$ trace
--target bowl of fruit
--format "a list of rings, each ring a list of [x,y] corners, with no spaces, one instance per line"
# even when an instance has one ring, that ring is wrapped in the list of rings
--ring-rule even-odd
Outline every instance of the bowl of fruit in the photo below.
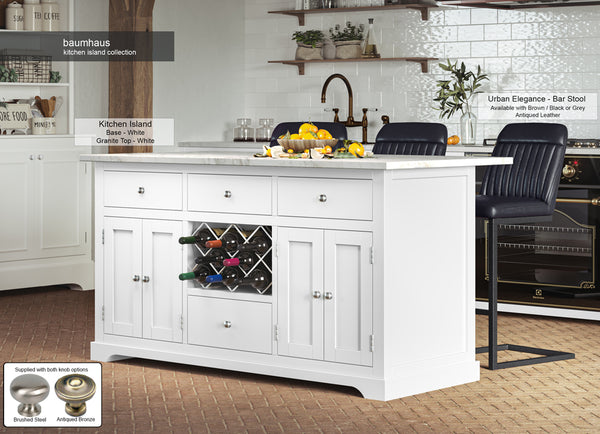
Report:
[[[339,139],[334,139],[328,131],[324,129],[320,129],[311,123],[305,123],[300,126],[298,133],[292,133],[288,132],[277,139],[278,144],[282,146],[285,151],[290,151],[298,153],[314,148],[323,148],[329,145],[332,149],[337,143]]]

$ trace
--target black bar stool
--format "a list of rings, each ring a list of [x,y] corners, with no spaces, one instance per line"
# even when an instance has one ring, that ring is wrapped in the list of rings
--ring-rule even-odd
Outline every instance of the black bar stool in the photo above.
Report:
[[[497,238],[498,225],[506,223],[518,223],[550,220],[555,207],[556,200],[566,146],[567,128],[560,124],[535,123],[509,124],[499,134],[492,156],[513,157],[513,165],[488,167],[483,178],[480,193],[476,198],[476,216],[486,219],[487,240],[488,298],[488,325],[489,329],[488,346],[477,348],[476,353],[489,352],[489,367],[492,370],[575,358],[573,353],[509,344],[497,345],[497,273],[498,269]],[[503,350],[534,354],[540,356],[512,361],[497,362],[498,351]]]
[[[413,155],[445,155],[447,146],[447,129],[445,125],[438,123],[410,122],[404,122],[402,123],[390,123],[383,126],[377,134],[373,151],[376,154]]]

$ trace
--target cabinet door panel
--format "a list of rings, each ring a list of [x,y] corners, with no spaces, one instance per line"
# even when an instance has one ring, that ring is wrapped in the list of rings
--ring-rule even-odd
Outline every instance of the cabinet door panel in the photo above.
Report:
[[[323,298],[314,298],[312,294],[316,291],[323,294],[323,231],[317,230],[290,228],[278,228],[278,235],[278,319],[280,335],[278,346],[278,354],[297,357],[323,359]]]
[[[105,218],[104,230],[105,234],[104,261],[105,333],[137,337],[142,337],[142,221],[137,219],[117,218]],[[138,276],[140,278],[134,281],[134,276]]]
[[[325,360],[372,366],[372,353],[370,349],[370,337],[372,333],[372,266],[370,262],[370,251],[372,244],[372,237],[370,233],[342,231],[324,231],[325,268],[324,301]]]
[[[182,222],[151,220],[143,220],[143,278],[148,277],[149,281],[143,283],[143,338],[182,342],[181,320],[182,306],[182,285],[178,277],[182,267],[182,246],[177,242],[182,232]]]
[[[86,208],[83,203],[85,189],[90,187],[89,179],[91,175],[85,173],[84,164],[79,162],[79,153],[70,151],[53,151],[37,155],[40,159],[36,161],[38,168],[38,175],[37,180],[39,227],[40,235],[39,248],[41,257],[83,254],[85,250],[84,234],[86,227],[83,217],[87,215]]]
[[[32,225],[34,216],[33,207],[33,176],[34,162],[29,159],[29,154],[18,152],[20,153],[0,153],[0,261],[23,259],[28,258],[28,250],[33,242]]]

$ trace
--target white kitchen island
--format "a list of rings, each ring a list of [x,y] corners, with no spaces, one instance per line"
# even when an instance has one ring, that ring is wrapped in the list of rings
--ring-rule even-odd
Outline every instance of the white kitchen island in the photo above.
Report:
[[[98,154],[82,156],[83,161],[95,161],[96,316],[95,341],[91,343],[91,359],[105,361],[136,357],[352,386],[369,399],[388,400],[479,380],[479,364],[475,357],[475,209],[475,165],[510,164],[511,158],[382,156],[368,159],[315,160],[254,158],[247,154],[175,153],[171,154]],[[272,275],[272,284],[264,294],[252,290],[202,285],[197,281],[179,281],[178,274],[191,269],[201,252],[195,245],[179,245],[178,238],[208,228],[236,230],[251,242],[258,232],[271,243],[268,252],[254,260]]]

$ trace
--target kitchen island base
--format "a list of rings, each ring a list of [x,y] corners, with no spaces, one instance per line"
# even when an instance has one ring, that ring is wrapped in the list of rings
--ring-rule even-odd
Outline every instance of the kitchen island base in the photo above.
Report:
[[[98,154],[85,157],[96,162],[96,329],[90,357],[101,362],[136,357],[356,387],[368,399],[389,400],[479,380],[479,363],[475,358],[474,238],[474,165],[506,164],[510,159],[478,158],[393,157],[357,160],[331,161],[254,159],[238,155]],[[255,260],[271,277],[271,286],[254,293],[225,286],[215,287],[193,280],[179,281],[177,275],[190,270],[204,249],[178,243],[179,237],[195,234],[212,227],[216,238],[235,230],[249,244],[257,234],[270,245]]]

